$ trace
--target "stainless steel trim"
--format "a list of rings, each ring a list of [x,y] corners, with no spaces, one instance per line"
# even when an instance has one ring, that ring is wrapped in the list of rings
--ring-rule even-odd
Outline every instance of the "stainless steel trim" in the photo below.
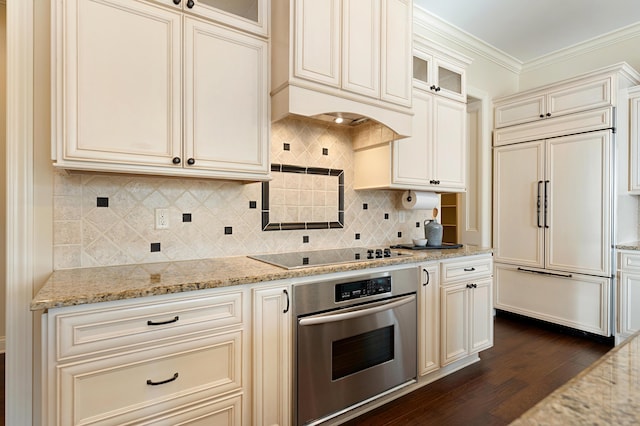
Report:
[[[367,305],[367,307],[363,309],[359,308],[345,312],[324,314],[315,315],[303,318],[298,321],[300,326],[307,326],[347,320],[356,318],[388,310],[412,302],[417,297],[414,295],[410,295],[391,301],[375,302]],[[373,304],[377,306],[368,307]]]

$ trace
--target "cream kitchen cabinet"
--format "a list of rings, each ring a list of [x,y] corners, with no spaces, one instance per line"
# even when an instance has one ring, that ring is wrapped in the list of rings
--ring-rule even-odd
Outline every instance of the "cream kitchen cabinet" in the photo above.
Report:
[[[490,256],[467,257],[462,260],[446,261],[441,262],[440,310],[441,338],[440,346],[441,350],[441,365],[444,366],[469,355],[493,346],[493,325],[492,321],[493,297],[492,260]]]
[[[494,110],[495,128],[499,128],[546,119],[593,109],[610,106],[616,106],[618,94],[619,80],[635,73],[627,67],[614,66],[606,68],[598,71],[537,89],[530,90],[494,100]]]
[[[618,250],[618,265],[619,263],[617,297],[617,324],[616,337],[623,340],[640,330],[640,312],[637,307],[640,306],[640,252],[627,250]]]
[[[45,364],[47,395],[43,421],[44,425],[109,424],[175,424],[178,420],[186,424],[198,424],[231,425],[245,425],[250,417],[247,400],[249,363],[248,351],[250,331],[245,310],[246,291],[235,289],[231,291],[207,290],[203,291],[53,309],[43,316],[44,345],[47,349]]]
[[[436,261],[432,263],[426,263],[418,266],[419,272],[421,276],[420,280],[421,286],[419,290],[418,329],[419,357],[419,374],[423,376],[440,368],[440,355],[439,351],[440,345],[440,326],[439,273],[439,265]]]
[[[469,59],[429,40],[424,39],[418,35],[414,35],[413,72],[414,86],[432,93],[466,103],[466,84],[465,69],[470,63]]]
[[[224,0],[151,0],[170,7],[227,25],[263,36],[268,36],[269,28],[269,12],[270,0],[236,0],[232,1]]]
[[[640,86],[636,86],[628,90],[630,111],[630,158],[629,191],[633,194],[640,194]]]
[[[355,151],[354,156],[355,165],[354,184],[355,189],[385,188],[430,190],[440,192],[465,192],[466,185],[466,104],[437,96],[414,88],[414,119],[413,136],[404,139]]]
[[[290,285],[285,284],[266,286],[260,286],[252,289],[253,302],[253,363],[254,367],[253,424],[257,426],[264,425],[273,425],[286,426],[291,424],[291,374],[293,367],[291,360],[292,349],[291,332]]]
[[[54,90],[54,165],[68,169],[250,180],[266,180],[269,172],[268,45],[267,40],[185,14],[178,8],[167,8],[141,1],[109,0],[102,1],[81,0],[72,2],[55,2],[53,35],[56,55],[53,68],[56,84]]]
[[[327,0],[322,2],[311,0],[292,0],[272,3],[273,26],[272,35],[272,107],[274,121],[292,113],[308,116],[337,112],[349,112],[369,117],[387,125],[400,135],[411,134],[411,54],[412,32],[412,0]]]

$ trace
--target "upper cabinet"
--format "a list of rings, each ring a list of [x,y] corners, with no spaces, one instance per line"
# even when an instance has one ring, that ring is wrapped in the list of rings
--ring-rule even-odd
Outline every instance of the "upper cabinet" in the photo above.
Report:
[[[235,0],[231,1],[227,0],[153,0],[159,3],[175,8],[181,9],[188,13],[196,15],[263,36],[267,36],[269,28],[269,0]]]
[[[528,91],[494,100],[494,107],[495,128],[499,128],[546,119],[607,106],[615,106],[618,86],[616,75],[609,72],[595,74],[589,77],[582,77],[566,81],[561,84]]]
[[[70,169],[250,180],[266,180],[269,173],[268,43],[266,39],[195,16],[196,11],[206,18],[213,12],[212,2],[182,1],[177,7],[172,0],[166,2],[170,7],[134,0],[80,0],[71,2],[55,2],[53,36],[55,43],[54,75],[56,84],[53,91],[54,156],[55,166]]]
[[[309,116],[338,112],[360,114],[385,124],[399,134],[406,136],[411,134],[411,66],[412,0],[292,0],[276,2],[272,4],[272,101],[273,119],[278,120],[291,113]]]
[[[466,102],[459,99],[466,99],[465,78],[464,69],[471,61],[441,47],[422,39],[417,39],[414,48],[413,106],[414,112],[412,136],[382,144],[355,147],[354,158],[355,164],[354,185],[355,189],[389,188],[396,189],[411,189],[444,192],[465,192],[466,185]],[[436,76],[440,71],[440,80],[430,77],[435,69]]]
[[[462,102],[466,102],[466,89],[465,68],[468,64],[466,59],[444,49],[436,50],[432,48],[433,42],[428,41],[416,36],[416,47],[413,54],[413,71],[414,87],[442,96]]]
[[[629,192],[635,194],[640,194],[640,86],[636,86],[629,89],[630,113],[630,159]]]

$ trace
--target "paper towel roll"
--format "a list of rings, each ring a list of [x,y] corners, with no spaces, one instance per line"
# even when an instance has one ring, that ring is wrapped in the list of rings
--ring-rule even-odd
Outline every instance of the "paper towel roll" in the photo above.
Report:
[[[402,196],[402,205],[404,209],[413,210],[430,210],[437,206],[439,201],[437,194],[433,192],[413,191],[405,191]]]

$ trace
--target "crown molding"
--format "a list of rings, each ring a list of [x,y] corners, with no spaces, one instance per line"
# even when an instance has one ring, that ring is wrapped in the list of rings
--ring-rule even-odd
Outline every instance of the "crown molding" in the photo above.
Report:
[[[476,37],[453,25],[419,6],[414,6],[414,26],[422,27],[428,31],[435,33],[460,46],[473,52],[498,65],[518,74],[522,71],[523,63],[519,60],[496,48]]]
[[[640,37],[640,23],[636,23],[588,40],[584,41],[524,63],[522,68],[522,72],[527,72],[557,63],[566,61],[568,59],[589,53],[626,40],[631,38]]]

